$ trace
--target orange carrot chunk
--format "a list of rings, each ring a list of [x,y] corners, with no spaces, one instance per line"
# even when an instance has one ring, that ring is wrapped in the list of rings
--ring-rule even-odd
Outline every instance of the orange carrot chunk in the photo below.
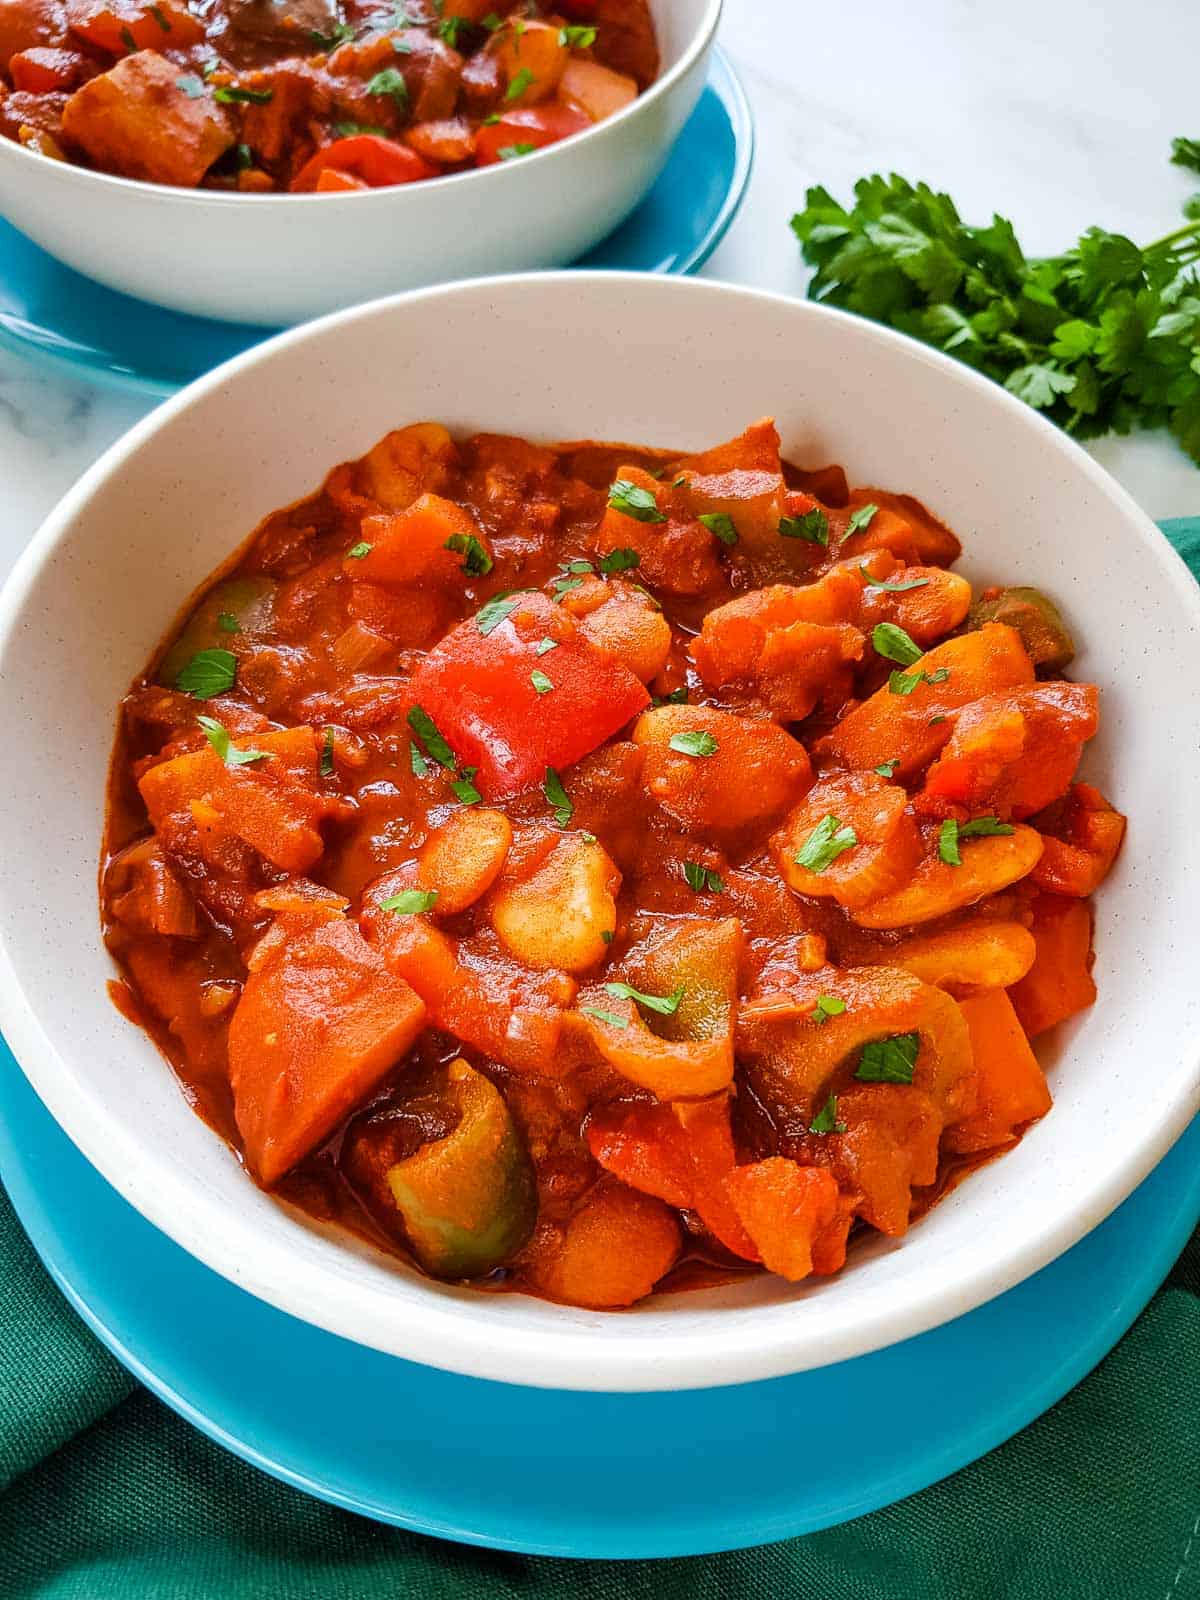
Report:
[[[1010,1000],[1004,990],[994,990],[959,1001],[970,1032],[977,1083],[977,1109],[967,1118],[948,1130],[944,1138],[945,1148],[958,1154],[990,1149],[1011,1142],[1023,1125],[1045,1115],[1053,1102],[1044,1076]]]

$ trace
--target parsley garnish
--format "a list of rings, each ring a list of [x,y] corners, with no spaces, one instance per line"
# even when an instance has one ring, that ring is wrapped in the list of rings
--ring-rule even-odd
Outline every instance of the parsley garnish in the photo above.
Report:
[[[321,776],[332,776],[334,772],[333,754],[334,750],[334,731],[333,727],[326,727],[319,762],[319,772]]]
[[[860,530],[867,528],[879,510],[878,504],[870,503],[855,510],[849,519],[847,526],[847,537]]]
[[[235,86],[219,86],[214,91],[214,98],[217,102],[225,104],[234,103],[247,103],[261,105],[269,104],[273,98],[273,89],[257,90],[234,85]]]
[[[151,14],[164,32],[170,32],[172,27],[170,22],[159,5],[153,4],[148,8]]]
[[[833,814],[827,814],[813,829],[804,843],[794,857],[795,864],[817,874],[823,873],[842,853],[858,844],[858,837],[853,827],[841,823],[840,819]]]
[[[431,910],[437,902],[438,890],[423,891],[415,889],[406,889],[380,902],[380,909],[404,916],[422,914]]]
[[[553,767],[547,767],[543,790],[544,796],[554,812],[556,821],[561,828],[565,828],[571,820],[574,808],[557,773]]]
[[[558,647],[558,642],[553,639],[548,637],[544,637],[539,642],[535,648],[535,655],[541,657]]]
[[[534,74],[527,68],[523,67],[514,75],[505,92],[505,101],[511,102],[519,98],[535,81]]]
[[[818,506],[799,517],[782,517],[778,530],[781,536],[787,538],[795,538],[827,547],[829,543],[829,527],[827,515]]]
[[[1093,226],[1061,253],[1042,259],[1026,256],[1009,220],[995,215],[986,227],[965,224],[950,197],[896,175],[860,179],[850,205],[839,204],[823,187],[809,188],[803,209],[791,221],[806,260],[816,271],[807,291],[812,298],[891,325],[965,362],[1081,439],[1137,427],[1167,426],[1190,457],[1200,461],[1200,370],[1193,364],[1200,332],[1200,300],[1193,280],[1200,242],[1200,216],[1143,247],[1123,235]],[[1173,160],[1200,171],[1200,140],[1176,140]]]
[[[176,78],[176,86],[189,98],[193,99],[201,97],[204,93],[204,85],[200,78],[191,73]]]
[[[569,26],[561,28],[558,37],[560,46],[569,49],[589,49],[596,43],[597,29],[593,26]]]
[[[429,771],[428,763],[415,740],[410,742],[410,764],[413,775],[419,778],[425,777]]]
[[[984,836],[1005,836],[1014,833],[1013,825],[1001,821],[993,815],[984,815],[961,824],[951,817],[942,822],[939,832],[938,854],[941,860],[948,865],[958,866],[962,863],[958,847],[960,839]]]
[[[927,578],[918,578],[906,580],[892,581],[876,578],[865,565],[861,565],[859,571],[868,586],[884,592],[894,593],[910,591],[926,585],[931,581]]]
[[[120,30],[119,36],[121,41],[130,52],[134,52],[138,51],[139,47],[133,34],[127,26],[123,26]]]
[[[457,533],[451,535],[445,543],[444,548],[464,556],[462,570],[470,576],[483,576],[491,571],[494,564],[491,557],[478,538],[473,535]]]
[[[517,143],[500,147],[497,153],[500,161],[508,161],[521,158],[536,152],[538,146],[525,142]]]
[[[347,121],[338,121],[333,124],[334,132],[341,138],[357,137],[361,135],[380,136],[387,136],[387,130],[380,126]]]
[[[610,508],[639,522],[653,524],[667,522],[667,517],[658,507],[655,496],[650,490],[625,480],[618,479],[609,487],[608,504]]]
[[[527,591],[510,591],[495,596],[481,607],[475,618],[477,629],[481,635],[488,636],[514,611],[519,603],[519,594]]]
[[[734,545],[737,541],[738,535],[731,517],[723,512],[700,513],[698,519],[718,540],[727,545]]]
[[[911,1032],[871,1042],[864,1046],[854,1077],[860,1081],[911,1084],[920,1046],[919,1033]]]
[[[196,720],[204,732],[209,742],[226,766],[235,768],[270,758],[270,752],[250,749],[239,749],[233,746],[228,730],[217,720],[206,716],[200,716]]]
[[[652,705],[656,707],[672,704],[688,704],[688,689],[686,685],[682,685],[665,695],[652,698]]]
[[[847,1124],[837,1121],[837,1109],[838,1097],[831,1094],[821,1109],[809,1124],[808,1132],[818,1135],[825,1135],[831,1133],[845,1133]]]
[[[875,772],[886,779],[891,779],[898,764],[898,758],[894,758],[877,765],[874,769]]]
[[[585,1006],[579,1009],[584,1014],[589,1015],[609,1025],[623,1029],[628,1027],[628,1019],[608,1011],[591,1007]]]
[[[602,557],[597,567],[600,573],[609,574],[634,568],[640,565],[640,556],[637,551],[627,547],[620,547],[612,550]]]
[[[235,147],[236,163],[239,171],[247,170],[255,163],[252,148],[244,143],[238,143]]]
[[[603,943],[607,945],[612,943],[615,930],[602,930],[600,936]]]
[[[479,803],[482,798],[481,794],[474,784],[473,779],[477,772],[477,767],[463,767],[461,776],[451,781],[450,788],[460,802],[465,805]]]
[[[395,67],[387,67],[374,75],[366,84],[366,92],[373,96],[387,96],[393,99],[398,108],[403,109],[407,108],[409,96],[406,82],[402,74]]]
[[[181,671],[176,681],[176,687],[198,699],[208,699],[232,689],[236,677],[237,661],[232,652],[221,648],[199,651],[189,660]]]
[[[430,758],[449,771],[455,772],[457,764],[456,757],[429,714],[420,705],[412,705],[407,715],[407,721],[414,734],[419,738]]]
[[[346,554],[348,558],[357,559],[362,559],[369,553],[373,547],[371,543],[364,541],[359,541],[353,545],[347,550]]]
[[[894,671],[889,675],[888,684],[889,692],[901,696],[909,696],[922,681],[935,685],[946,680],[950,674],[948,668],[940,668],[931,673],[927,673],[922,670],[912,673],[904,673],[900,671]]]
[[[681,986],[668,996],[656,996],[643,993],[625,982],[615,981],[604,985],[605,991],[616,998],[629,999],[649,1010],[661,1015],[668,1016],[675,1014],[686,991],[685,986]]]
[[[481,20],[481,26],[489,32],[494,32],[500,29],[504,25],[503,20],[496,12],[490,12]]]
[[[555,685],[547,675],[538,669],[533,669],[530,674],[530,680],[538,695],[543,695],[552,691]]]
[[[237,634],[240,630],[240,625],[237,617],[232,613],[223,611],[218,613],[216,621],[219,631],[230,634]]]
[[[715,893],[724,893],[724,883],[718,872],[691,861],[685,861],[683,865],[683,874],[689,886],[696,892],[708,891]]]
[[[442,20],[438,26],[439,37],[452,48],[458,49],[460,33],[469,26],[469,19],[462,16],[454,15]]]
[[[846,1010],[846,1002],[839,997],[821,994],[817,997],[811,1019],[818,1025],[823,1025],[830,1017],[843,1014]]]
[[[698,730],[689,730],[672,735],[668,741],[669,749],[694,757],[709,757],[718,750],[718,741],[710,732]]]
[[[1200,173],[1200,140],[1183,137],[1177,137],[1172,140],[1172,154],[1171,163]]]
[[[904,629],[890,622],[880,622],[873,628],[871,638],[874,649],[880,656],[907,666],[920,659],[923,653],[921,649]]]
[[[322,51],[331,52],[340,44],[351,41],[355,38],[355,29],[347,23],[337,23],[328,34],[315,29],[309,30],[309,37]]]

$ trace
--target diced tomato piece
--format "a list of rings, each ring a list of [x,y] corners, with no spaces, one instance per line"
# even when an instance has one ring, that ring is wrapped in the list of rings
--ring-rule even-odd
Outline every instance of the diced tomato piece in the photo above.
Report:
[[[201,23],[182,6],[170,0],[163,0],[157,4],[99,4],[87,9],[81,8],[70,20],[71,31],[92,45],[114,56],[123,56],[144,50],[179,50],[200,43],[205,37]]]
[[[366,182],[338,169],[330,167],[320,171],[314,187],[317,192],[335,192],[365,190],[371,186]]]
[[[85,64],[84,57],[73,51],[53,48],[35,47],[12,55],[9,64],[9,71],[14,90],[32,93],[42,93],[72,89],[78,84]]]
[[[354,923],[338,919],[302,926],[298,933],[281,941],[248,978],[229,1029],[229,1064],[235,1114],[249,1164],[264,1184],[271,1185],[327,1138],[413,1044],[424,1022],[425,1006],[407,983],[389,972],[380,956],[367,945]]]
[[[834,1176],[827,1169],[801,1166],[782,1157],[773,1157],[737,1169],[724,1180],[732,1205],[768,1269],[792,1281],[800,1281],[814,1270],[818,1238],[839,1222],[839,1190]]]
[[[517,595],[513,611],[485,635],[474,617],[452,630],[425,659],[411,680],[412,700],[432,718],[462,764],[478,768],[475,784],[487,800],[506,799],[544,781],[547,768],[565,769],[612,736],[650,701],[645,687],[621,661],[587,641],[561,609],[539,593]],[[558,648],[541,658],[535,648],[545,636],[555,639]],[[540,694],[531,676],[535,669],[551,681],[551,689]]]
[[[481,126],[476,134],[475,157],[477,165],[495,164],[503,159],[501,150],[520,150],[524,145],[539,149],[573,135],[593,125],[589,116],[574,107],[553,103],[548,105],[507,111],[498,122]]]
[[[322,173],[332,170],[344,178],[353,177],[369,188],[397,185],[436,176],[438,171],[405,145],[379,135],[357,134],[335,141],[317,152],[297,173],[289,187],[294,192],[317,191]]]

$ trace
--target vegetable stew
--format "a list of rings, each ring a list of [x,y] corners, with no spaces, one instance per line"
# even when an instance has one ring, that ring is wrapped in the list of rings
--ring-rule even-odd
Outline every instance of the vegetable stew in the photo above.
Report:
[[[267,0],[5,0],[0,7],[0,132],[44,154],[124,177],[170,185],[244,192],[344,192],[395,185],[529,156],[620,111],[656,78],[660,60],[647,0],[518,0],[297,0],[285,7]]]
[[[195,1107],[239,1152],[251,1177],[286,1201],[406,1255],[428,1274],[595,1307],[626,1307],[652,1292],[764,1269],[794,1281],[839,1270],[855,1230],[898,1236],[967,1167],[1010,1146],[1052,1103],[1031,1040],[1093,1003],[1091,898],[1120,847],[1125,819],[1075,770],[1098,721],[1098,690],[1065,677],[1075,647],[1053,599],[1025,586],[973,590],[952,568],[960,541],[914,498],[782,462],[776,428],[768,419],[701,454],[452,434],[433,422],[404,427],[329,475],[319,493],[271,516],[203,595],[124,700],[112,771],[102,884],[104,935],[123,976],[113,994],[167,1054]]]

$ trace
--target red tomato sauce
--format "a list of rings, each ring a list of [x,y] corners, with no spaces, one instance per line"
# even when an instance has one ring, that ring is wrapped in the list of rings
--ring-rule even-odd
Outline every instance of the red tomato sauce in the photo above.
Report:
[[[548,447],[494,434],[457,439],[433,422],[404,427],[329,475],[319,492],[269,517],[190,609],[121,704],[101,873],[104,935],[124,979],[118,1003],[155,1038],[194,1105],[268,1190],[444,1277],[603,1308],[764,1268],[794,1281],[839,1270],[853,1230],[898,1235],[966,1170],[1007,1149],[1052,1103],[1030,1040],[1093,1002],[1091,895],[1116,856],[1125,821],[1075,770],[1097,723],[1097,690],[1063,677],[1074,647],[1052,600],[1020,586],[973,592],[950,568],[961,548],[954,534],[912,498],[784,462],[771,421],[696,455],[591,443]]]
[[[561,0],[553,6],[518,0],[298,0],[285,8],[270,0],[60,0],[8,0],[0,17],[0,133],[46,155],[144,182],[245,192],[342,192],[400,184],[526,157],[619,112],[653,82],[660,65],[648,0]]]

